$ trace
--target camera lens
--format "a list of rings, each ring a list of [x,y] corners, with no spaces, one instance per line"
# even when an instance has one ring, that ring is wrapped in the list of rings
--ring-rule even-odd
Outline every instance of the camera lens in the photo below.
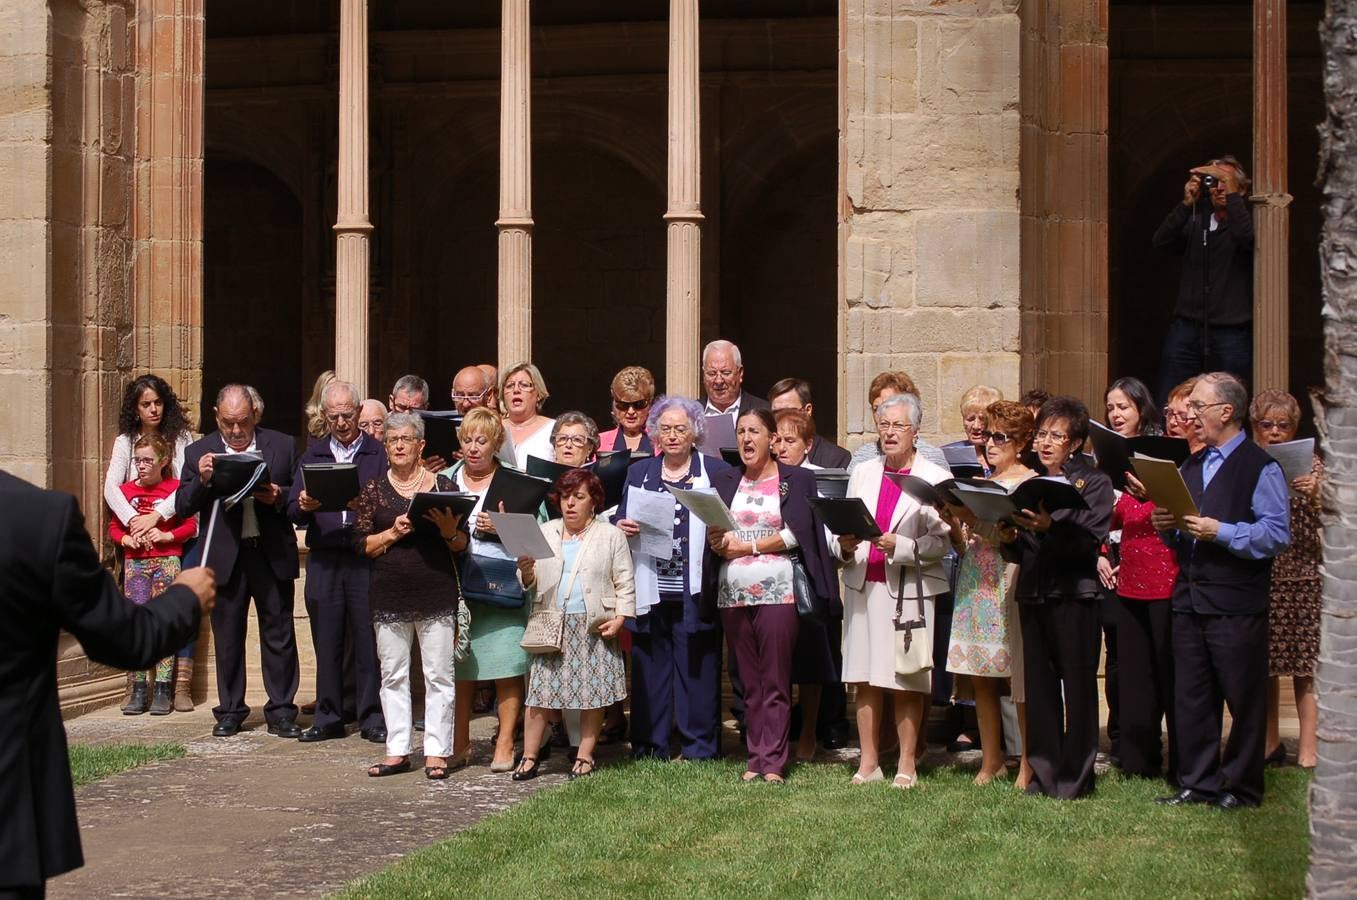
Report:
[[[1201,180],[1202,184],[1208,191],[1214,189],[1218,183],[1218,179],[1215,175],[1205,174]]]

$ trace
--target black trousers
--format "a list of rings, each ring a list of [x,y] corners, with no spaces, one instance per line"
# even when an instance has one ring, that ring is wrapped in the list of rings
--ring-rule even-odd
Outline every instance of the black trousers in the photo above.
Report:
[[[1100,602],[1102,640],[1105,653],[1103,692],[1108,711],[1105,725],[1111,757],[1120,757],[1122,730],[1120,719],[1120,671],[1118,627],[1122,617],[1119,599],[1114,592],[1104,590]]]
[[[245,641],[250,600],[254,600],[260,630],[263,679],[268,699],[264,710],[266,720],[271,723],[296,719],[297,709],[294,700],[299,684],[299,667],[294,628],[294,581],[277,579],[265,554],[258,546],[242,543],[231,578],[218,592],[216,604],[211,614],[216,662],[219,705],[212,710],[218,721],[228,717],[242,722],[251,711],[245,703]]]
[[[1247,803],[1261,804],[1264,788],[1268,663],[1268,618],[1266,614],[1226,616],[1174,611],[1172,629],[1175,688],[1175,701],[1180,787],[1212,796],[1228,790]],[[1223,725],[1222,704],[1229,709],[1233,723],[1222,757],[1220,745]]]
[[[841,677],[842,669],[842,620],[832,618],[825,622],[834,668],[841,675],[834,683],[823,686],[817,723],[817,736],[822,743],[830,738],[836,730],[846,736],[848,731],[846,689]]]
[[[25,886],[0,886],[0,900],[42,900],[45,896],[45,883],[37,885]]]
[[[321,728],[345,722],[346,645],[351,648],[354,689],[358,722],[363,729],[385,726],[379,695],[380,674],[369,602],[370,563],[350,551],[322,548],[309,551],[305,597],[310,620],[316,659],[316,709],[314,725]]]
[[[1174,683],[1171,604],[1168,599],[1148,601],[1118,597],[1121,608],[1117,637],[1120,672],[1120,757],[1122,770],[1131,775],[1158,777],[1162,769],[1162,722],[1166,717],[1169,742],[1169,780],[1176,779],[1178,743],[1175,736]]]
[[[1097,600],[1049,597],[1040,603],[1019,606],[1024,658],[1027,726],[1026,749],[1033,776],[1027,792],[1072,800],[1090,793],[1094,790],[1094,766],[1098,745],[1099,719],[1097,672],[1100,649],[1100,616]]]

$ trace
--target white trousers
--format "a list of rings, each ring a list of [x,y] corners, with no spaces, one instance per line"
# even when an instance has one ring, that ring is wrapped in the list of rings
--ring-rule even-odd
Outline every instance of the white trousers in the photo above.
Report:
[[[409,677],[412,640],[418,637],[425,687],[425,717],[424,752],[426,756],[448,757],[451,753],[455,690],[454,670],[452,657],[455,643],[455,621],[449,617],[408,622],[376,622],[374,627],[381,672],[380,699],[388,735],[386,751],[389,756],[405,756],[411,753],[412,727],[412,708]]]

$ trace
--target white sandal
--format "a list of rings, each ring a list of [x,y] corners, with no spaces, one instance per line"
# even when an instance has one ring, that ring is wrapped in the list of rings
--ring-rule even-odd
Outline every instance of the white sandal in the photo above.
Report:
[[[884,774],[879,766],[866,775],[859,773],[855,773],[852,777],[851,784],[856,785],[861,785],[876,782],[884,781]]]

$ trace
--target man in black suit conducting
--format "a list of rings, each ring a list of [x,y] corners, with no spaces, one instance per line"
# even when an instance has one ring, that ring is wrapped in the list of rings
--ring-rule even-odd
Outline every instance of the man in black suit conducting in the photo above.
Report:
[[[295,739],[301,735],[294,698],[299,684],[299,667],[293,620],[295,578],[300,574],[295,532],[286,515],[286,502],[295,467],[293,438],[274,431],[256,427],[256,410],[247,386],[229,383],[219,391],[214,409],[218,429],[186,448],[181,483],[176,496],[176,512],[183,517],[200,512],[205,545],[215,506],[216,526],[203,560],[215,570],[221,590],[212,618],[219,704],[213,711],[217,721],[212,735],[225,738],[235,735],[251,710],[245,704],[245,637],[250,598],[254,599],[260,630],[263,679],[268,699],[264,711],[269,733]],[[258,455],[267,464],[270,481],[228,510],[212,486],[215,455],[245,453]]]
[[[0,631],[0,721],[5,722],[0,743],[0,898],[39,898],[45,895],[45,880],[84,865],[56,679],[57,635],[62,628],[77,637],[89,658],[121,669],[141,670],[183,646],[197,634],[201,613],[211,611],[215,590],[211,571],[201,568],[185,569],[162,595],[142,607],[127,601],[100,562],[73,496],[41,489],[0,471],[0,617],[6,624]]]

